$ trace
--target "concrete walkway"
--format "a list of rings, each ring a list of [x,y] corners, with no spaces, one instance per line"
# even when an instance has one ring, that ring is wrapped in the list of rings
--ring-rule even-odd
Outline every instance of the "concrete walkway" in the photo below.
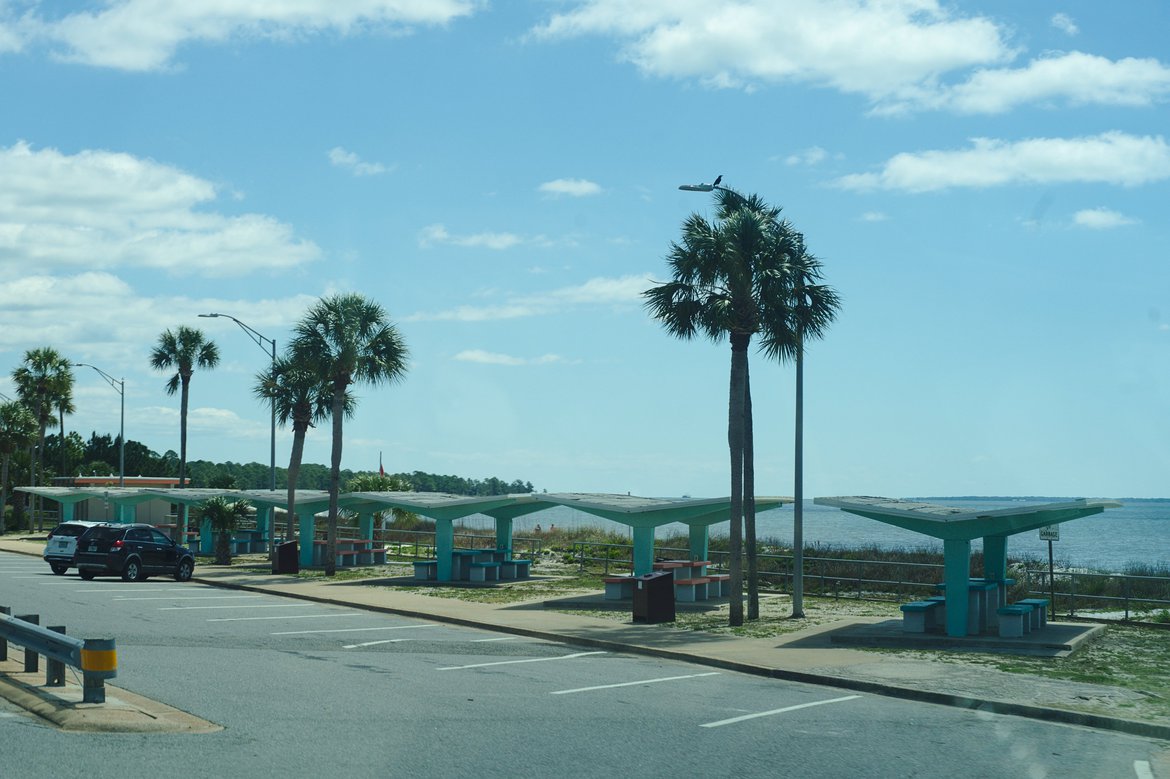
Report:
[[[356,580],[306,579],[209,566],[196,568],[196,580],[208,584],[482,628],[613,651],[646,654],[779,679],[786,679],[926,702],[1082,725],[1170,740],[1170,719],[1138,721],[1099,713],[1142,701],[1143,695],[1132,690],[1003,672],[974,664],[949,662],[935,658],[944,651],[908,658],[834,643],[834,634],[886,636],[885,647],[897,642],[898,630],[882,619],[853,618],[774,638],[740,638],[602,618],[546,608],[542,602],[498,605],[427,596],[392,586],[375,586]],[[34,543],[3,540],[0,549],[37,554]],[[1083,625],[1069,625],[1069,635],[1083,635],[1092,630]],[[107,698],[121,697],[112,691]]]

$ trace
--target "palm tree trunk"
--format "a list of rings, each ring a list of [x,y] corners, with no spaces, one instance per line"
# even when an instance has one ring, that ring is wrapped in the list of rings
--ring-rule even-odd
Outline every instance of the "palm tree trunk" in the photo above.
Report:
[[[285,540],[290,541],[296,538],[296,520],[295,507],[296,487],[300,469],[306,433],[305,429],[295,429],[290,460],[287,476],[288,480],[287,493],[287,526]]]
[[[729,411],[728,432],[731,472],[729,553],[730,589],[729,626],[740,626],[744,623],[743,602],[742,536],[743,522],[743,471],[745,383],[749,335],[733,333],[731,337],[732,355],[729,394]]]
[[[41,469],[45,440],[46,423],[42,422],[39,429],[38,443],[31,478],[31,482],[33,486],[37,486],[37,477]],[[43,500],[38,496],[34,495],[32,501],[33,513],[36,517],[37,533],[43,532]],[[30,531],[32,526],[32,522],[30,517]]]
[[[745,358],[744,445],[744,471],[743,475],[744,493],[744,513],[747,567],[748,612],[747,619],[752,620],[759,620],[759,586],[758,551],[755,508],[754,463],[754,439],[751,392],[750,387],[750,368]]]
[[[796,373],[795,404],[794,499],[793,573],[792,618],[801,618],[805,616],[803,608],[803,577],[804,555],[803,526],[803,341],[802,334],[798,332],[797,345],[795,360]]]
[[[59,410],[61,465],[60,476],[67,476],[67,466],[65,440],[64,415],[64,409],[62,406]]]
[[[189,392],[189,377],[183,376],[181,380],[180,446],[179,481],[178,488],[185,488],[185,474],[187,458],[187,427]],[[187,536],[188,526],[188,511],[186,503],[179,503],[178,536],[175,540],[183,544]]]
[[[217,565],[231,565],[230,533],[226,530],[221,530],[217,533],[216,540],[215,558]]]
[[[327,555],[325,572],[327,576],[334,576],[336,572],[337,538],[339,505],[338,504],[340,482],[340,465],[342,456],[344,401],[345,387],[335,385],[332,409],[332,428],[333,436],[330,481],[330,492],[327,534]]]

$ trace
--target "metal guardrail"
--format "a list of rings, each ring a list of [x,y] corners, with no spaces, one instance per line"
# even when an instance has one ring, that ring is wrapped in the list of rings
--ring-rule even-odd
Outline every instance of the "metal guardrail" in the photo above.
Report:
[[[1051,599],[1054,613],[1061,609],[1071,618],[1080,609],[1083,617],[1102,618],[1093,614],[1093,610],[1110,609],[1123,612],[1123,621],[1129,621],[1133,613],[1147,613],[1158,610],[1170,612],[1170,579],[1162,577],[1066,571],[1055,571],[1051,577],[1047,570],[1025,569],[1024,574],[1025,587],[1030,595],[1042,595]]]
[[[1134,615],[1170,609],[1170,577],[1055,571],[1055,588],[1047,570],[1025,569],[1022,573],[1022,590],[1030,596],[1049,597],[1067,616],[1079,616],[1112,621],[1130,621]],[[804,592],[828,597],[867,600],[895,600],[906,595],[935,593],[938,582],[943,580],[944,568],[941,564],[817,557],[805,554]],[[627,544],[579,541],[571,545],[569,555],[583,570],[586,564],[602,568],[606,576],[611,569],[632,570],[632,546]],[[790,592],[794,567],[793,555],[762,554],[758,556],[761,586]],[[729,557],[725,551],[710,551],[708,557],[714,569],[726,571]],[[654,553],[658,556],[684,558],[690,553],[688,549],[657,546]],[[1111,610],[1123,613],[1121,620],[1092,615],[1093,611]]]
[[[65,686],[65,665],[81,670],[83,677],[83,703],[105,703],[105,679],[116,677],[117,664],[115,638],[78,639],[65,635],[65,626],[39,626],[39,615],[31,614],[13,616],[10,607],[0,606],[0,661],[7,660],[8,642],[24,647],[24,672],[33,674],[39,669],[38,655],[46,658],[46,686],[53,687]]]

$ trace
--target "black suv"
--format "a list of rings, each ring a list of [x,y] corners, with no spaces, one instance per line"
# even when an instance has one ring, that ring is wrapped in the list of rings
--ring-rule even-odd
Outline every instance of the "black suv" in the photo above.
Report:
[[[189,581],[193,573],[194,558],[190,550],[177,544],[153,526],[145,524],[117,524],[103,523],[90,528],[78,540],[75,562],[81,577],[88,580],[98,575],[120,575],[125,581],[143,581],[151,575],[162,574],[172,575],[179,582]]]

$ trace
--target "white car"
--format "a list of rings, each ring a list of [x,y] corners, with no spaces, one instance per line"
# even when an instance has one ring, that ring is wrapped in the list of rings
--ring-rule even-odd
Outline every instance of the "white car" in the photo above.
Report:
[[[54,574],[61,575],[65,574],[69,568],[75,566],[75,556],[79,537],[89,528],[102,523],[83,521],[68,521],[58,525],[50,531],[43,557],[45,561],[49,563]]]

